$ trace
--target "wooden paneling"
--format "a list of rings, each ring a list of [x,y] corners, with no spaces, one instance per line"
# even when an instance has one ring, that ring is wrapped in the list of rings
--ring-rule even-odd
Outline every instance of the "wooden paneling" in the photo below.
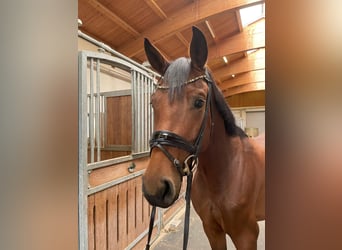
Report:
[[[121,96],[117,97],[107,97],[107,114],[106,133],[107,137],[106,146],[115,145],[131,145],[132,141],[132,106],[131,96]]]
[[[150,206],[146,200],[145,200],[141,191],[142,181],[141,176],[140,176],[125,182],[121,183],[105,190],[96,193],[88,197],[88,241],[90,250],[94,249],[99,250],[114,249],[112,250],[124,249],[141,234],[148,228],[150,212]]]
[[[151,207],[144,197],[142,191],[142,177],[138,176],[125,182],[116,185],[104,190],[88,196],[88,238],[89,250],[106,249],[124,249],[148,228],[150,217]],[[125,176],[129,174],[127,168],[132,162],[127,162],[107,167],[93,170],[89,175],[89,183],[91,188]],[[163,210],[163,218],[164,223],[168,222],[180,208],[184,206],[185,202],[182,196],[177,202],[167,209]],[[135,171],[145,169],[148,162],[148,158],[142,158],[133,161],[136,165]],[[133,249],[143,249],[147,241],[146,235]],[[186,186],[186,178],[184,178],[180,194],[184,194]],[[155,227],[153,236],[157,234],[157,230]]]
[[[100,185],[104,183],[109,182],[114,180],[125,176],[129,174],[128,169],[129,165],[130,167],[133,162],[135,165],[135,171],[139,171],[145,169],[147,166],[148,162],[148,158],[143,157],[145,158],[134,159],[136,160],[121,163],[113,165],[103,168],[94,169],[89,175],[89,183],[91,187],[94,187]]]
[[[227,101],[230,107],[241,107],[260,106],[265,106],[265,91],[252,91],[254,92],[250,92],[241,94],[234,95],[230,97],[226,98]]]

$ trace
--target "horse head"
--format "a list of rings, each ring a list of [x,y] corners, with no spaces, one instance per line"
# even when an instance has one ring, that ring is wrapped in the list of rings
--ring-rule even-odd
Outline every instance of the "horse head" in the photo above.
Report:
[[[160,52],[146,38],[144,43],[145,51],[150,65],[162,76],[151,98],[151,102],[154,112],[154,132],[150,142],[151,150],[150,159],[146,170],[143,176],[143,192],[145,197],[151,205],[162,207],[167,207],[174,203],[178,198],[182,182],[182,176],[187,175],[193,166],[197,165],[197,157],[200,149],[203,151],[207,147],[210,135],[210,130],[208,124],[210,124],[210,91],[211,79],[205,68],[208,52],[206,39],[201,31],[195,27],[192,27],[193,35],[190,46],[190,58],[181,57],[172,62],[167,61]]]

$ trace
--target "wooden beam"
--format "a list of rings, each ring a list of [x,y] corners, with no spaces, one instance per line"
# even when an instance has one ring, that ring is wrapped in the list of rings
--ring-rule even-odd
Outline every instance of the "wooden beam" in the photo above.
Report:
[[[228,10],[232,10],[246,6],[254,5],[260,3],[265,2],[260,0],[232,0],[228,1],[216,0],[203,0],[199,1],[195,1],[192,3],[174,13],[162,22],[146,30],[136,39],[131,42],[129,42],[116,49],[120,52],[129,57],[131,57],[135,55],[143,50],[143,41],[144,37],[148,37],[151,42],[155,43],[163,39],[167,38],[184,29],[188,27],[204,20],[204,19],[216,14],[218,14]]]
[[[265,48],[265,20],[264,18],[247,27],[240,33],[222,41],[213,46],[209,47],[209,52],[208,57],[210,61],[210,59],[219,58],[223,56],[232,54],[253,49],[261,48]]]
[[[102,14],[106,17],[114,22],[122,28],[128,32],[135,37],[137,37],[141,34],[128,24],[122,19],[106,7],[100,3],[96,0],[87,0],[87,1],[91,6]]]
[[[255,52],[250,54],[246,57],[227,64],[227,65],[215,70],[213,73],[215,79],[221,79],[226,77],[230,75],[242,73],[255,70],[265,69],[265,49],[260,49]]]
[[[158,5],[154,0],[144,0],[147,5],[162,19],[160,20],[164,20],[167,19],[167,15],[165,13]],[[177,32],[176,35],[179,40],[187,47],[189,46],[189,43],[180,32]]]
[[[242,85],[227,89],[222,91],[225,98],[226,98],[233,95],[249,92],[263,90],[265,90],[265,82],[263,81],[259,82],[258,82]]]
[[[164,20],[168,17],[167,16],[165,13],[158,5],[154,0],[144,0],[145,2],[154,12],[155,13],[163,20]]]
[[[259,69],[261,70],[255,70],[243,73],[235,76],[236,77],[229,80],[226,80],[221,83],[219,87],[223,90],[224,89],[230,88],[241,85],[252,83],[256,82],[265,81],[265,70],[263,69]]]

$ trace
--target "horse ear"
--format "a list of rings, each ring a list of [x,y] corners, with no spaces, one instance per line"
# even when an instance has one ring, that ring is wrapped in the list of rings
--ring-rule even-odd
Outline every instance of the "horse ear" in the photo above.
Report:
[[[153,69],[155,69],[159,74],[164,75],[165,72],[169,64],[169,63],[162,55],[150,42],[146,37],[144,40],[144,45],[145,51],[147,58]]]
[[[207,43],[204,35],[203,34],[197,27],[193,26],[192,29],[193,35],[190,46],[190,55],[192,66],[198,69],[202,70],[207,60],[208,52]]]

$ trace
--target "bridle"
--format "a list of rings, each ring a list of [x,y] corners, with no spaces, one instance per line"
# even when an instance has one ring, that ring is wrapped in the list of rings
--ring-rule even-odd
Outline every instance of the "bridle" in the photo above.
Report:
[[[186,200],[186,206],[184,228],[183,249],[187,248],[189,226],[190,204],[190,196],[193,173],[197,167],[199,163],[198,157],[201,149],[201,145],[205,129],[209,114],[209,108],[211,99],[212,85],[213,82],[207,70],[206,70],[204,74],[191,79],[182,84],[184,85],[193,83],[201,79],[205,80],[208,86],[208,92],[207,96],[204,116],[197,136],[193,143],[174,133],[166,130],[154,131],[150,140],[150,153],[155,148],[160,149],[178,171],[181,177],[187,176],[187,185],[185,198]],[[166,146],[173,147],[181,149],[189,153],[183,163],[182,163],[169,152],[165,147]],[[146,246],[146,250],[150,249],[150,243],[153,227],[156,208],[154,205],[151,214],[151,218],[149,228],[148,241]],[[168,89],[168,86],[157,85],[155,89]]]

